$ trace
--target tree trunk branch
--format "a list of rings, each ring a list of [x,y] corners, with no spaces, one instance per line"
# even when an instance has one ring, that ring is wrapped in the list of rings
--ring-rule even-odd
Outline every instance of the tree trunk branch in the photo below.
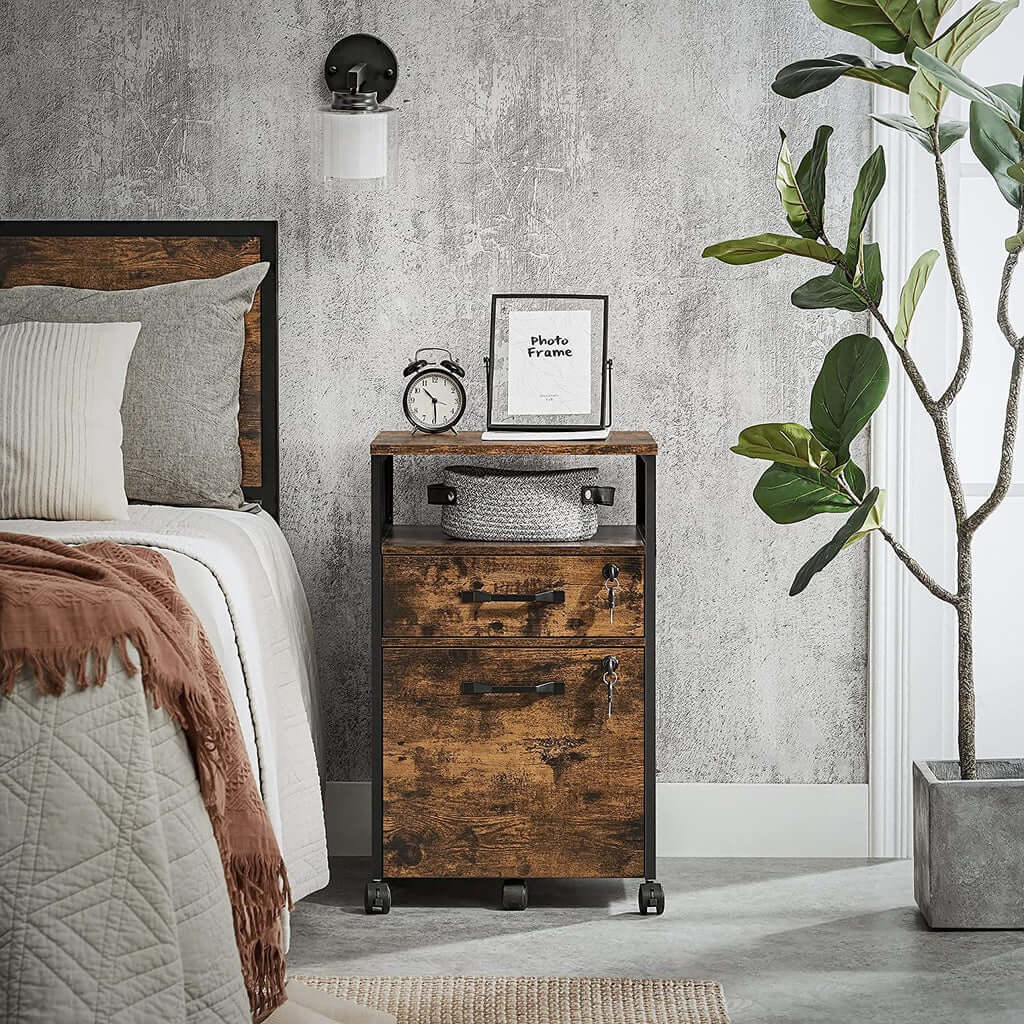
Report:
[[[973,322],[970,304],[963,279],[952,233],[947,184],[944,163],[939,147],[938,124],[937,120],[930,130],[934,155],[942,240],[949,274],[961,320],[962,334],[958,363],[950,384],[939,398],[938,403],[942,409],[948,408],[965,383],[970,365],[973,343]]]
[[[1009,490],[1012,480],[1015,449],[1018,428],[1022,378],[1024,371],[1024,342],[1018,338],[1009,321],[1008,305],[1010,288],[1019,259],[1019,251],[1008,255],[1004,265],[998,304],[997,320],[1004,335],[1014,350],[1007,396],[999,467],[996,480],[991,493],[963,524],[969,538],[1002,502]],[[1024,224],[1024,207],[1018,214],[1018,232]]]
[[[1005,338],[1012,348],[1017,348],[1022,339],[1018,337],[1010,322],[1009,315],[1009,296],[1012,280],[1019,260],[1020,250],[1016,250],[1008,255],[1004,265],[997,308],[997,323]],[[1024,205],[1018,213],[1017,228],[1018,234],[1024,229]]]
[[[966,519],[966,504],[959,469],[956,461],[953,442],[949,426],[948,414],[946,409],[936,404],[929,412],[933,422],[938,444],[943,471],[946,479],[958,532]]]
[[[838,265],[867,306],[870,312],[896,350],[905,372],[926,412],[933,421],[943,469],[958,531],[966,518],[966,507],[961,479],[955,456],[946,407],[931,396],[920,370],[906,346],[896,345],[893,332],[880,310],[863,285],[854,286],[854,270],[848,266],[845,258],[840,258]],[[950,251],[959,276],[959,269],[950,237]],[[822,240],[829,245],[827,237],[822,233]]]
[[[896,346],[892,331],[877,305],[864,292],[862,296],[868,304],[873,317],[893,344],[910,381],[926,412],[933,422],[940,454],[944,475],[946,479],[956,522],[958,529],[966,517],[966,508],[961,479],[955,457],[954,446],[950,432],[946,408],[931,396],[918,367],[905,346]]]
[[[1024,346],[1016,346],[1014,355],[1007,397],[1000,463],[996,481],[991,493],[963,524],[969,538],[1001,503],[1008,492],[1012,479],[1014,456],[1019,416],[1022,368],[1024,370]]]
[[[972,780],[977,778],[976,759],[976,725],[975,692],[973,670],[973,617],[972,592],[971,539],[969,535],[961,535],[958,539],[957,570],[959,601],[957,605],[958,647],[957,663],[958,699],[958,752],[962,779]]]
[[[955,606],[958,604],[958,596],[945,588],[940,584],[917,562],[894,536],[884,527],[880,527],[879,532],[893,550],[897,557],[918,580],[936,597],[945,602]]]
[[[856,275],[855,268],[851,268],[846,261],[845,257],[841,257],[836,264],[843,272],[848,282],[865,304],[871,314],[895,349],[920,401],[930,414],[936,403],[930,393],[918,366],[906,347],[896,345],[893,331],[864,285],[854,284]],[[831,245],[826,234],[822,231],[820,238],[827,245]]]
[[[878,530],[881,535],[889,544],[898,557],[915,577],[936,597],[948,603],[955,604],[958,597],[940,585],[920,564],[886,528],[880,526]],[[850,500],[858,503],[861,501],[841,476],[835,479]]]

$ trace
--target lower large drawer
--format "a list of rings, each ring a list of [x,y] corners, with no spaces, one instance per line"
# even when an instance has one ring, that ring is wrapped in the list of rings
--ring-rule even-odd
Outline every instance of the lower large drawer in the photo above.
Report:
[[[383,847],[385,876],[456,877],[638,877],[643,875],[644,809],[644,660],[642,648],[454,648],[418,646],[383,650]],[[610,717],[603,662],[609,654],[620,659]],[[531,687],[546,683],[541,692],[508,691],[501,687]]]

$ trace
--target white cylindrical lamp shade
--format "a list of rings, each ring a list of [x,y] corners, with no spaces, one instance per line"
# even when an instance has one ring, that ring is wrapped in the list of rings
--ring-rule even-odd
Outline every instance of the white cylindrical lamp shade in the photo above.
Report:
[[[323,175],[325,180],[334,179],[353,180],[381,179],[387,177],[389,158],[389,115],[393,112],[391,108],[379,107],[372,111],[348,111],[329,108],[322,110]]]

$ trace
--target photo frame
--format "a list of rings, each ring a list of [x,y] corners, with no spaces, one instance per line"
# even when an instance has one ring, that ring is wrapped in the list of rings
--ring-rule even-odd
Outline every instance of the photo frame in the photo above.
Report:
[[[608,295],[516,293],[492,295],[490,348],[487,363],[487,431],[596,432],[610,426],[610,392],[607,332],[608,320]]]

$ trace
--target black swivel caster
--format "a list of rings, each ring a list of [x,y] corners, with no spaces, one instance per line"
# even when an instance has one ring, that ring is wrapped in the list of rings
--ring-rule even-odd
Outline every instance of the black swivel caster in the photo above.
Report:
[[[371,881],[366,884],[364,895],[364,909],[366,914],[388,914],[391,908],[391,895],[389,885],[382,881]]]
[[[520,911],[525,910],[528,904],[527,887],[525,881],[519,880],[508,880],[503,882],[502,893],[502,909]]]
[[[640,885],[638,895],[639,914],[646,915],[652,910],[656,915],[660,915],[664,912],[665,906],[664,892],[661,884],[653,881],[646,881]]]

